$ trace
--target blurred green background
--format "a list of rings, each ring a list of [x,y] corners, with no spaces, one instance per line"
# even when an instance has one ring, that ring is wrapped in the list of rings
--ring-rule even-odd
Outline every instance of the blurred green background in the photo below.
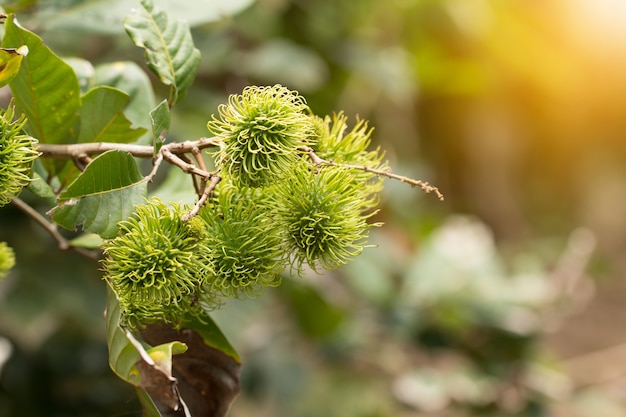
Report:
[[[173,119],[172,141],[206,136],[206,120],[227,97],[248,85],[282,84],[301,93],[318,116],[338,111],[371,121],[375,145],[383,148],[396,173],[430,181],[445,194],[445,202],[400,183],[387,180],[379,219],[386,225],[371,232],[372,247],[344,269],[300,278],[286,278],[283,285],[254,300],[232,302],[213,315],[243,357],[242,393],[231,409],[231,416],[339,417],[498,416],[612,417],[626,415],[626,337],[622,324],[626,311],[626,263],[622,254],[626,245],[626,5],[613,0],[385,0],[231,0],[180,1],[170,12],[189,21],[203,58],[198,78]],[[49,236],[9,205],[0,212],[0,239],[16,249],[18,266],[0,285],[0,416],[139,416],[141,411],[132,391],[108,370],[103,320],[104,290],[96,263],[58,250]],[[2,2],[5,11],[15,11],[22,25],[40,34],[56,54],[102,63],[131,60],[143,65],[141,53],[122,32],[121,19],[134,2],[59,0]],[[158,102],[165,94],[154,79]],[[21,197],[36,205],[36,200],[25,191]]]

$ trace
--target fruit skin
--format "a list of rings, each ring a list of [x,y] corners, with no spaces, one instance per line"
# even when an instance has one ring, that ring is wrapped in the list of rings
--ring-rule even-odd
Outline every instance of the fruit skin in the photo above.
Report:
[[[287,232],[287,246],[293,257],[293,264],[299,271],[305,263],[315,270],[319,266],[325,269],[336,269],[347,263],[352,258],[360,254],[365,247],[369,228],[378,224],[368,224],[367,219],[376,212],[367,213],[374,201],[364,198],[363,191],[354,186],[354,176],[350,170],[336,167],[323,167],[313,171],[305,164],[301,164],[276,190],[279,226]]]
[[[217,155],[217,164],[238,186],[255,187],[265,186],[283,175],[288,168],[299,158],[301,148],[312,144],[314,125],[305,99],[296,92],[279,85],[261,87],[257,86],[246,87],[240,95],[230,95],[227,103],[218,107],[219,117],[213,116],[207,125],[208,129],[222,140],[223,145]]]
[[[382,225],[378,223],[367,223],[368,219],[375,214],[379,201],[378,196],[382,187],[382,178],[362,167],[380,170],[387,170],[387,164],[383,160],[384,154],[378,150],[368,151],[372,131],[364,120],[358,120],[352,129],[348,129],[347,118],[341,113],[322,119],[312,115],[314,128],[312,147],[318,157],[338,165],[313,167],[304,159],[294,165],[287,176],[273,187],[276,198],[274,205],[278,208],[278,222],[287,232],[287,245],[293,265],[300,271],[305,263],[312,268],[336,269],[344,265],[352,258],[360,254],[365,247],[370,227]]]
[[[162,322],[178,325],[187,314],[202,315],[201,305],[197,302],[204,285],[211,274],[209,259],[210,248],[206,244],[206,232],[204,222],[197,217],[185,222],[181,220],[186,211],[175,203],[168,206],[156,198],[142,205],[137,207],[132,217],[119,223],[120,235],[104,244],[103,249],[106,256],[102,262],[106,280],[119,299],[123,323],[132,328],[140,328],[149,323]]]
[[[350,130],[347,122],[348,118],[341,112],[331,116],[327,116],[323,119],[317,117],[316,124],[316,137],[314,142],[313,149],[320,158],[340,164],[346,164],[384,171],[390,169],[384,158],[384,153],[378,148],[369,151],[373,129],[369,127],[367,121],[358,119]],[[363,191],[364,197],[371,198],[378,194],[382,188],[383,178],[365,170],[354,170],[350,170],[354,178],[354,184]]]
[[[14,104],[12,101],[6,110],[0,110],[0,207],[8,204],[11,200],[19,195],[21,191],[31,180],[30,175],[33,161],[40,155],[35,148],[38,141],[34,138],[25,134],[22,130],[26,122],[26,118],[23,114],[16,120],[14,120],[15,110]]]
[[[238,298],[257,295],[264,287],[280,285],[281,280],[280,274],[285,268],[283,242],[284,238],[283,231],[276,227],[274,215],[275,211],[268,196],[262,189],[250,188],[235,188],[228,179],[224,179],[218,192],[211,203],[201,210],[200,215],[207,224],[207,243],[213,250],[210,255],[212,269],[214,274],[205,287],[205,293],[216,295],[221,298]]]

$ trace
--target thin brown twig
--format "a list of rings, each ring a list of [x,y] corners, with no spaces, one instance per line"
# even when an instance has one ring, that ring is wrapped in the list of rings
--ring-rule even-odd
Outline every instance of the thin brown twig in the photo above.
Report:
[[[198,214],[201,207],[205,205],[208,198],[213,190],[221,180],[221,177],[197,166],[192,163],[185,160],[188,159],[184,154],[179,156],[174,154],[167,148],[162,148],[159,153],[162,154],[164,159],[180,168],[187,173],[193,174],[203,179],[204,183],[204,188],[192,210],[183,217],[183,221],[186,221]],[[202,167],[205,167],[202,162]]]
[[[205,162],[202,156],[201,149],[197,147],[191,148],[191,152],[199,168],[206,171],[207,170]]]
[[[154,178],[163,160],[163,153],[159,152],[156,157],[153,163],[153,167],[150,173],[145,178],[146,181],[151,182]]]
[[[358,170],[375,174],[375,175],[382,176],[397,180],[408,184],[412,186],[418,186],[426,193],[435,193],[440,201],[444,201],[444,196],[438,189],[427,182],[410,178],[405,176],[398,175],[387,169],[385,170],[377,169],[362,165],[347,164],[343,163],[338,163],[320,158],[311,148],[303,148],[303,150],[310,158],[314,165],[318,166],[322,165],[340,167]]]
[[[29,205],[19,198],[13,198],[12,203],[25,213],[46,230],[54,239],[57,243],[59,248],[62,250],[73,250],[91,259],[98,260],[98,253],[80,247],[74,246],[64,237],[60,234],[56,225],[46,220],[47,219]]]
[[[197,166],[201,169],[205,171],[207,171],[206,165],[202,155],[200,148],[194,147],[191,152],[196,162]],[[196,189],[199,195],[201,195],[205,192],[206,182],[207,181],[203,181]]]
[[[206,203],[210,195],[217,185],[221,180],[221,177],[217,175],[212,175],[210,181],[205,184],[203,193],[199,199],[194,206],[193,209],[182,217],[182,221],[187,221],[198,214],[200,210]]]
[[[185,161],[180,157],[171,152],[168,148],[163,147],[160,151],[162,154],[164,159],[180,168],[185,172],[197,175],[202,178],[206,181],[209,181],[213,175],[209,172],[205,170],[199,168],[193,164]]]

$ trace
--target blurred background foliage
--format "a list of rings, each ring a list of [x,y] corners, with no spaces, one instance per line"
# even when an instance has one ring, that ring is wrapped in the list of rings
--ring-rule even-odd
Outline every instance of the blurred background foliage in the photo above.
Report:
[[[626,296],[624,251],[626,243],[626,70],[626,7],[613,0],[386,0],[259,0],[178,2],[161,0],[172,13],[189,21],[203,58],[197,80],[173,119],[172,141],[206,136],[206,120],[228,96],[247,85],[280,83],[303,94],[317,115],[341,111],[371,121],[375,144],[383,148],[396,172],[435,183],[446,196],[446,202],[388,180],[378,218],[387,224],[371,234],[372,248],[342,270],[296,278],[286,277],[284,284],[256,299],[230,303],[213,314],[244,359],[243,392],[231,410],[231,416],[350,417],[487,416],[626,416],[626,339],[621,325]],[[0,416],[124,416],[141,414],[133,392],[108,370],[103,327],[104,290],[96,263],[59,251],[52,240],[10,205],[0,214],[0,239],[15,247],[18,265],[0,285]],[[133,1],[19,0],[1,4],[7,12],[16,11],[22,25],[38,33],[58,55],[101,63],[131,60],[143,65],[141,51],[130,43],[119,24]],[[157,97],[165,96],[154,79]],[[36,203],[27,191],[21,197]]]

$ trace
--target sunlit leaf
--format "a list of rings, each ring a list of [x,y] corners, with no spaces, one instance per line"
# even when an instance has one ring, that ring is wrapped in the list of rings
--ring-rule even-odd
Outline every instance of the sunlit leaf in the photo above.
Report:
[[[142,8],[136,10],[124,20],[124,26],[130,37],[137,46],[144,48],[148,65],[153,72],[159,76],[161,82],[171,87],[168,102],[170,108],[184,97],[186,90],[194,80],[200,60],[200,52],[194,46],[189,27],[184,21],[174,19],[155,7],[151,0],[142,0]]]
[[[123,112],[129,100],[129,96],[125,93],[117,89],[110,87],[100,86],[92,89],[83,96],[83,107],[81,112],[80,127],[78,142],[104,142],[127,143],[133,142],[146,132],[144,128],[132,129],[130,121],[126,117]]]
[[[117,223],[129,217],[133,213],[134,206],[143,202],[147,191],[146,183],[141,175],[133,158],[130,154],[120,151],[109,151],[99,156],[92,161],[81,175],[75,179],[59,197],[57,206],[50,211],[55,222],[65,228],[74,229],[81,225],[85,231],[96,233],[105,238],[113,238],[117,233]]]
[[[23,57],[28,54],[28,47],[24,45],[24,46],[17,48],[0,48],[0,87],[4,86],[12,80],[18,74]]]

